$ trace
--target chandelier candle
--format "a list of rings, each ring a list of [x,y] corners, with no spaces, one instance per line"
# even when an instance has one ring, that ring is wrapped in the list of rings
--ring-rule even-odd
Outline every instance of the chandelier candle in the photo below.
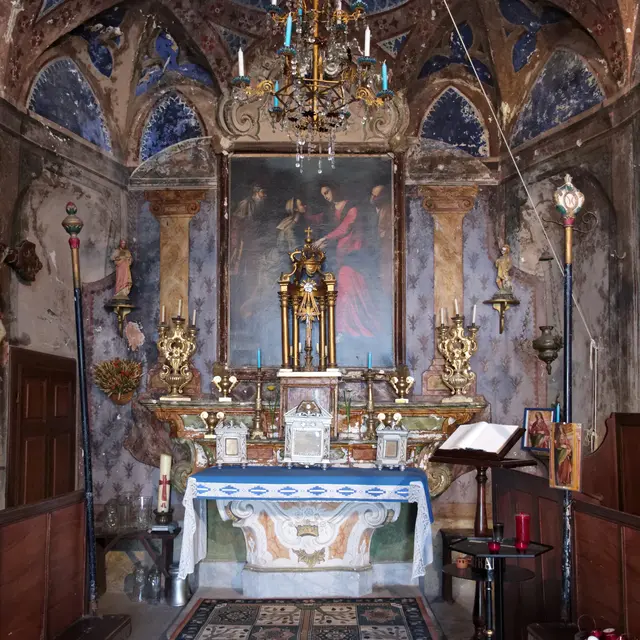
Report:
[[[369,27],[367,26],[365,31],[364,50],[364,56],[369,58],[370,54],[370,48],[371,32]],[[383,88],[384,90],[384,85]]]
[[[382,67],[382,91],[387,91],[388,89],[388,75],[386,62],[383,62]]]
[[[292,24],[292,15],[290,12],[287,18],[285,35],[284,46],[289,47],[291,46]]]

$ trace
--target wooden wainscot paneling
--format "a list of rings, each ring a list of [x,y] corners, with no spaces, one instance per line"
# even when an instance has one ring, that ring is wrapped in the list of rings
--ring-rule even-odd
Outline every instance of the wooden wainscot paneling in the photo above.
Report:
[[[52,640],[84,614],[85,604],[85,533],[84,494],[80,491],[30,505],[0,511],[0,639]]]

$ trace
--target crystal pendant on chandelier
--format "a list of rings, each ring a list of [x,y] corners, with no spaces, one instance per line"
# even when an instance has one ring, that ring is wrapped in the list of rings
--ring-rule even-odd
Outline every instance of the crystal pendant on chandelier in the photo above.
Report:
[[[364,22],[366,5],[360,0],[351,3],[348,10],[343,9],[342,0],[283,0],[279,6],[277,0],[273,0],[268,16],[276,32],[284,30],[283,44],[277,51],[279,61],[270,78],[261,79],[254,88],[244,68],[244,53],[240,50],[238,60],[238,74],[232,81],[234,99],[243,102],[259,100],[271,116],[272,124],[285,132],[296,144],[296,166],[302,170],[305,158],[313,154],[319,155],[318,172],[322,173],[322,154],[326,153],[330,167],[335,168],[336,135],[349,129],[352,104],[361,103],[366,121],[372,111],[389,104],[395,93],[389,89],[386,61],[381,65],[380,74],[376,73],[377,63],[370,53],[371,32]],[[364,49],[360,45],[361,40],[357,33],[364,25]]]

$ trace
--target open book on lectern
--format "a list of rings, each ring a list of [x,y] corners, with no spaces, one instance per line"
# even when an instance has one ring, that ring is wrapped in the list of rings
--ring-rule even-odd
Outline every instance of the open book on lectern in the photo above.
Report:
[[[454,455],[462,457],[484,457],[496,459],[503,459],[522,435],[524,429],[515,425],[507,425],[480,422],[459,426],[453,434],[439,447],[438,452],[444,455]]]

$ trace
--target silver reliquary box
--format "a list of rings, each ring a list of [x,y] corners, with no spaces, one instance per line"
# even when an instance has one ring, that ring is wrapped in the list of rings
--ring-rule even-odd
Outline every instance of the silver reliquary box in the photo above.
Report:
[[[385,467],[398,467],[403,471],[406,465],[408,432],[406,428],[400,424],[402,417],[400,413],[395,413],[390,422],[386,425],[385,420],[386,416],[383,412],[378,415],[379,424],[376,430],[377,436],[377,450],[376,463],[379,470]]]
[[[248,428],[242,424],[236,424],[232,422],[221,422],[215,427],[216,441],[216,461],[219,468],[224,464],[240,464],[244,467],[247,462],[247,436]]]
[[[313,401],[308,400],[300,403],[296,408],[289,411],[284,415],[285,431],[285,448],[284,457],[281,461],[285,463],[290,467],[294,464],[312,465],[319,464],[326,468],[330,460],[330,438],[332,418],[331,414]]]

